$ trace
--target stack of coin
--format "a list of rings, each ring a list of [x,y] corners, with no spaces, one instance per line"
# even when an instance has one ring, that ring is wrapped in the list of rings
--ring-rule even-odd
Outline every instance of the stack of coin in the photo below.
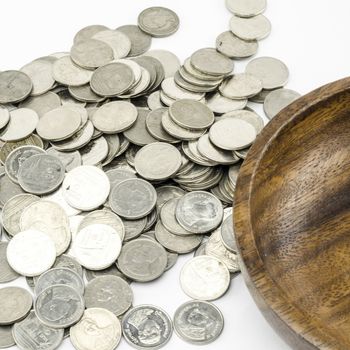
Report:
[[[122,336],[135,348],[159,348],[167,344],[173,333],[173,322],[165,311],[153,305],[134,305],[132,282],[147,283],[158,279],[175,265],[179,255],[194,252],[194,257],[183,266],[180,278],[182,290],[194,300],[181,305],[174,315],[174,329],[182,339],[195,344],[206,344],[215,340],[223,330],[223,314],[210,302],[223,296],[230,286],[230,280],[240,272],[232,222],[232,206],[239,169],[253,142],[264,126],[264,119],[247,106],[249,100],[262,103],[270,120],[285,106],[300,95],[283,88],[288,79],[288,69],[280,60],[269,57],[256,58],[248,63],[245,72],[234,74],[234,60],[255,55],[259,41],[270,32],[269,21],[261,14],[266,6],[265,0],[227,0],[227,6],[234,14],[230,24],[231,31],[219,35],[215,48],[204,48],[193,53],[182,65],[176,55],[166,50],[149,50],[153,37],[167,37],[179,29],[179,18],[172,10],[161,7],[148,8],[140,14],[137,25],[126,25],[113,30],[101,25],[86,26],[75,35],[71,52],[55,53],[35,60],[18,71],[0,72],[0,162],[0,205],[2,209],[2,232],[6,240],[0,242],[0,283],[8,283],[24,275],[35,295],[34,312],[32,296],[24,289],[6,286],[0,290],[0,334],[0,348],[16,345],[21,349],[56,349],[68,335],[75,349],[115,349]]]

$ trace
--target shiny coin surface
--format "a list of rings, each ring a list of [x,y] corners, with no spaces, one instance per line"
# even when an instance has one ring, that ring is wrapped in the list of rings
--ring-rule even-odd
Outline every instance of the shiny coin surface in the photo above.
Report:
[[[94,308],[102,308],[111,311],[114,315],[119,316],[123,314],[131,307],[133,300],[133,293],[131,288],[128,283],[123,280],[122,278],[114,276],[107,275],[103,276],[97,277],[90,281],[87,286],[85,292],[84,297],[87,309]]]
[[[7,109],[0,106],[0,129],[4,128],[8,123],[10,119],[10,115],[8,110]]]
[[[54,242],[49,236],[39,231],[31,229],[17,234],[14,238],[12,238],[8,245],[7,252],[7,260],[12,269],[24,276],[30,277],[37,276],[49,269],[54,264],[56,257],[56,251]]]
[[[63,181],[65,174],[65,168],[62,162],[56,157],[46,154],[38,154],[30,157],[23,162],[18,171],[18,181],[21,187],[27,192],[38,195],[46,194],[52,192],[60,186]]]
[[[262,90],[263,86],[261,80],[250,74],[244,73],[240,73],[242,74],[237,74],[225,80],[221,85],[219,89],[221,94],[225,97],[232,99],[236,99],[240,100],[242,99],[246,99],[253,96],[257,94]]]
[[[109,276],[114,276],[122,278],[124,280],[129,283],[131,282],[130,279],[129,279],[119,270],[118,269],[115,264],[113,266],[112,264],[109,268],[102,270],[98,271],[94,271],[85,269],[85,276],[88,282],[89,282],[98,277]]]
[[[70,339],[75,349],[80,350],[114,350],[120,342],[122,334],[121,325],[119,319],[111,312],[105,309],[97,308],[90,308],[85,311],[80,321],[70,329]]]
[[[82,166],[74,169],[67,174],[62,185],[64,197],[69,204],[75,208],[87,211],[95,209],[104,203],[108,197],[110,190],[110,183],[106,174],[101,170],[93,166]]]
[[[159,349],[168,343],[173,333],[173,327],[171,319],[165,311],[157,307],[149,305],[141,305],[132,309],[123,317],[122,322],[123,335],[129,344],[136,349]],[[144,331],[150,327],[153,331],[152,334]]]
[[[199,101],[200,100],[204,97],[204,93],[197,93],[193,92],[183,89],[176,84],[174,79],[173,77],[169,77],[162,82],[161,88],[163,93],[170,98],[176,100],[183,99],[187,99]]]
[[[267,5],[267,1],[265,0],[252,0],[248,1],[244,0],[226,0],[226,4],[228,9],[234,14],[240,17],[253,17],[258,15],[265,11]]]
[[[136,178],[136,174],[131,171],[122,169],[119,169],[115,168],[117,169],[112,169],[107,171],[106,174],[108,177],[110,181],[112,189],[116,184],[128,179]]]
[[[223,114],[231,111],[243,109],[246,107],[248,101],[246,99],[238,100],[234,100],[227,98],[223,96],[218,92],[211,95],[207,96],[206,101],[207,106],[215,113],[218,114]]]
[[[172,199],[179,198],[183,196],[186,192],[180,188],[175,186],[167,185],[159,187],[156,188],[157,196],[157,210],[160,211],[163,205]]]
[[[275,58],[271,57],[259,57],[249,62],[246,67],[246,73],[251,74],[258,78],[262,81],[263,88],[270,90],[282,87],[287,83],[289,76],[289,71],[286,65],[281,61]]]
[[[264,127],[264,122],[263,120],[258,114],[251,110],[237,110],[224,114],[221,119],[230,118],[234,118],[242,120],[247,122],[253,126],[256,131],[257,135],[261,132]]]
[[[179,18],[175,12],[167,8],[161,7],[152,7],[142,11],[138,18],[138,24],[142,31],[152,36],[157,37],[165,37],[169,36],[173,34],[178,30],[179,26]]]
[[[34,311],[31,311],[27,317],[23,321],[16,323],[13,327],[13,335],[17,346],[22,350],[55,350],[62,343],[64,334],[64,329],[54,329],[47,326],[41,323],[37,317]]]
[[[9,103],[19,102],[23,100],[31,93],[33,86],[32,82],[28,75],[22,72],[13,70],[8,71],[0,72],[0,103],[6,104]]]
[[[102,270],[107,268],[113,264],[117,259],[121,250],[121,239],[117,232],[110,226],[103,224],[92,224],[79,231],[73,243],[73,251],[79,263],[86,268],[90,270]]]
[[[226,248],[232,252],[237,252],[237,248],[234,235],[234,226],[233,219],[232,215],[229,215],[223,222],[222,226],[221,227],[221,238],[223,243]]]
[[[26,290],[22,288],[16,287],[6,287],[0,289],[0,305],[1,309],[0,320],[0,326],[9,325],[19,321],[25,317],[29,312],[32,307],[33,300],[31,294]]]
[[[145,238],[147,239],[137,239],[129,242],[124,245],[118,260],[118,265],[123,274],[135,281],[140,282],[150,282],[160,277],[165,271],[168,260],[166,251],[160,244],[152,240]]]
[[[81,266],[76,260],[76,259],[68,255],[64,254],[56,258],[55,264],[52,266],[55,268],[65,268],[73,271],[79,275],[81,278],[83,275],[83,270]]]
[[[148,180],[164,180],[171,177],[177,173],[180,168],[182,163],[181,159],[181,155],[177,148],[169,144],[161,142],[156,142],[145,146],[136,153],[135,160],[135,168],[138,174],[144,178]]]
[[[82,161],[80,153],[78,151],[66,152],[62,152],[57,150],[52,147],[50,147],[46,152],[46,153],[55,157],[59,159],[63,164],[66,172],[68,172],[73,169],[77,167],[82,165]]]
[[[176,217],[180,225],[190,232],[195,233],[204,233],[212,231],[221,224],[223,217],[223,208],[221,202],[213,195],[207,192],[201,191],[194,191],[196,192],[188,193],[179,200],[176,210]]]
[[[19,276],[10,266],[8,263],[6,254],[8,243],[6,242],[0,242],[0,283],[5,283],[10,282],[18,278]]]
[[[174,327],[176,332],[180,338],[190,343],[203,345],[211,343],[217,339],[223,331],[224,325],[224,319],[220,310],[214,304],[201,301],[189,301],[178,308],[175,313],[174,318]]]
[[[129,179],[118,184],[113,188],[109,197],[109,203],[112,210],[117,214],[129,220],[134,220],[142,218],[151,213],[156,204],[157,196],[155,189],[149,182],[139,179]]]
[[[224,295],[229,287],[230,283],[230,274],[225,264],[213,257],[209,256],[198,256],[187,262],[181,270],[180,279],[181,286],[184,292],[190,297],[197,300],[204,300],[208,301],[217,299]]]
[[[282,110],[301,96],[299,93],[289,89],[278,89],[269,93],[266,97],[264,103],[264,111],[267,117],[271,119],[274,117]]]
[[[151,45],[152,37],[146,33],[141,30],[138,26],[134,25],[123,25],[125,26],[118,27],[117,30],[120,31],[126,35],[130,39],[131,43],[131,49],[128,56],[133,57],[138,56],[144,53],[149,49]]]
[[[82,164],[85,166],[96,166],[106,159],[107,156],[109,151],[109,147],[107,141],[105,137],[102,136],[92,140],[85,146],[78,151],[80,152],[82,159]]]
[[[80,293],[73,288],[67,285],[54,285],[47,288],[37,296],[34,305],[35,313],[38,318],[44,325],[57,329],[61,329],[69,327],[79,321],[84,312],[84,301]]]
[[[1,349],[6,348],[8,348],[15,345],[15,341],[12,334],[12,326],[0,326],[0,347]]]
[[[271,24],[269,20],[265,16],[261,14],[250,18],[244,18],[233,15],[230,21],[230,28],[234,35],[244,40],[250,41],[253,40],[261,40],[265,38],[270,34],[271,30]]]

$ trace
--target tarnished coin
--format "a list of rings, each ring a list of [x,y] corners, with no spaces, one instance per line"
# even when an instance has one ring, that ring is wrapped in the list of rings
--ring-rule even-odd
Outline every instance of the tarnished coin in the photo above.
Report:
[[[186,194],[179,201],[176,210],[176,217],[180,225],[190,232],[195,233],[206,233],[211,231],[218,227],[221,223],[223,218],[223,208],[221,202],[213,195],[204,191],[197,191]]]
[[[133,300],[133,293],[128,283],[119,277],[106,275],[108,276],[103,276],[97,277],[90,281],[87,286],[85,292],[84,297],[87,309],[94,308],[102,308],[111,311],[114,315],[119,316],[123,314],[131,307]]]
[[[237,248],[234,235],[234,228],[233,217],[234,216],[230,215],[223,221],[223,223],[221,227],[221,238],[224,245],[226,249],[230,250],[232,252],[237,253]]]
[[[116,62],[113,62],[100,67],[96,70],[94,72],[92,76],[90,85],[92,90],[97,94],[102,96],[109,97],[117,96],[122,94],[130,89],[134,82],[134,76],[133,72],[131,68],[125,64]]]
[[[5,108],[1,106],[0,107],[0,129],[4,128],[8,123],[10,119],[10,115],[8,110]]]
[[[34,305],[35,313],[38,318],[44,325],[57,329],[61,329],[66,328],[78,322],[81,318],[84,312],[85,304],[84,306],[84,301],[80,293],[73,288],[67,285],[54,285],[47,288],[37,296]]]
[[[99,210],[88,213],[81,222],[77,230],[80,231],[88,226],[95,224],[102,224],[107,225],[113,228],[119,236],[122,242],[124,240],[125,234],[125,230],[123,222],[118,216],[109,210]]]
[[[110,190],[110,183],[106,174],[98,168],[93,166],[82,166],[74,169],[67,174],[62,185],[64,197],[69,204],[75,208],[86,211],[92,210],[98,207],[104,203],[108,197]]]
[[[51,147],[45,152],[50,155],[54,156],[60,160],[63,164],[65,168],[65,171],[68,172],[73,169],[77,167],[82,165],[82,161],[80,153],[78,151],[66,152],[62,152],[57,150],[52,147]]]
[[[30,277],[37,276],[49,269],[54,264],[56,257],[56,251],[54,242],[48,235],[39,231],[31,229],[17,234],[16,236],[12,238],[7,247],[7,259],[10,266],[18,273],[24,276]]]
[[[246,67],[246,72],[253,75],[261,80],[264,88],[270,90],[282,87],[287,83],[289,76],[289,71],[286,65],[281,61],[275,58],[271,57],[259,57],[249,62]]]
[[[65,174],[65,168],[62,162],[56,157],[46,154],[36,154],[38,155],[33,155],[25,160],[19,168],[18,175],[18,181],[20,185],[25,191],[33,194],[42,195],[52,192],[58,188],[63,181]]]
[[[10,325],[23,319],[30,311],[33,302],[31,294],[26,290],[22,288],[16,287],[6,287],[0,289],[0,305],[1,309],[0,318],[0,326]]]
[[[123,101],[116,101],[105,104],[98,109],[92,116],[91,120],[95,128],[105,133],[110,134],[119,133],[124,131],[131,127],[135,122],[137,118],[138,114],[138,110],[134,105],[129,102]]]
[[[115,264],[114,264],[109,267],[109,268],[102,270],[98,271],[94,271],[85,269],[85,276],[88,282],[89,282],[98,277],[109,276],[114,276],[122,278],[122,279],[128,283],[129,283],[132,281],[129,279],[119,270],[118,269]]]
[[[165,271],[167,264],[167,254],[164,248],[158,243],[152,240],[145,238],[147,239],[136,239],[125,244],[118,259],[118,265],[123,274],[135,281],[140,282],[150,282],[160,277]]]
[[[19,102],[23,100],[31,93],[33,86],[32,82],[28,75],[22,72],[13,70],[8,71],[0,72],[0,103],[6,104],[11,103]]]
[[[211,343],[219,337],[223,330],[224,326],[224,319],[221,312],[214,304],[201,301],[189,301],[178,308],[175,313],[174,318],[174,328],[179,337],[187,342],[200,345],[203,345]]]
[[[228,9],[234,14],[240,17],[244,17],[244,18],[257,16],[265,11],[267,5],[267,1],[265,0],[252,0],[248,1],[244,0],[226,0],[226,4]]]
[[[78,151],[80,152],[82,159],[82,164],[85,166],[96,166],[106,159],[107,155],[108,155],[109,149],[107,141],[105,137],[102,136],[97,138],[90,141],[90,142]]]
[[[82,295],[84,294],[84,283],[81,277],[77,273],[70,269],[64,268],[53,268],[43,273],[37,280],[35,284],[35,288],[34,290],[36,295],[38,295],[47,288],[54,285],[67,285],[72,287]]]
[[[179,59],[176,55],[169,51],[165,50],[151,50],[147,52],[146,51],[145,55],[153,57],[159,60],[163,66],[165,75],[165,78],[172,77],[175,75],[176,71],[180,68],[181,64],[180,60]]]
[[[271,30],[271,24],[269,20],[265,16],[260,14],[256,16],[248,18],[244,18],[233,15],[230,21],[230,28],[234,35],[244,40],[250,41],[253,40],[261,40],[265,38],[270,34]]]
[[[56,93],[49,91],[44,94],[37,96],[30,97],[20,103],[19,107],[22,108],[28,108],[34,110],[38,115],[40,119],[45,113],[46,113],[61,106],[61,101],[59,97]],[[0,110],[0,116],[1,114],[1,108]],[[0,122],[0,126],[1,128],[1,124]]]
[[[145,229],[148,222],[147,216],[137,220],[129,220],[123,219],[123,222],[125,230],[125,236],[124,241],[129,241],[136,238],[140,236],[142,232],[144,232]]]
[[[147,181],[140,179],[129,179],[117,184],[112,190],[109,199],[110,206],[113,211],[124,218],[131,220],[139,219],[149,214],[154,208],[156,204],[157,195],[153,186]]]
[[[13,335],[17,346],[22,350],[56,350],[63,340],[64,334],[64,329],[54,329],[45,325],[39,321],[34,311],[31,311],[27,317],[23,321],[16,323],[13,327]]]
[[[120,253],[122,244],[120,237],[113,227],[103,224],[92,224],[79,231],[73,243],[73,251],[79,263],[83,266],[90,270],[102,270],[107,268],[113,264],[117,259]]]
[[[217,299],[224,295],[228,289],[230,284],[230,274],[225,264],[216,258],[209,256],[198,256],[187,262],[181,270],[180,279],[181,286],[184,292],[190,297],[197,300],[204,300],[208,301]]]
[[[246,148],[252,144],[255,140],[257,134],[255,128],[251,124],[245,121],[235,118],[225,118],[215,123],[211,128],[209,132],[210,141],[215,145],[220,148],[224,150],[238,150]]]
[[[219,114],[223,114],[231,111],[243,109],[246,107],[248,100],[244,99],[240,100],[234,100],[227,98],[223,96],[218,92],[215,93],[207,96],[206,99],[206,103],[207,105],[214,113]]]
[[[75,35],[74,39],[74,43],[81,41],[84,41],[91,38],[96,34],[99,32],[107,30],[109,30],[109,28],[103,25],[90,25],[83,28]]]
[[[144,54],[149,49],[151,45],[152,37],[141,30],[138,26],[134,25],[125,25],[118,28],[116,29],[127,35],[131,42],[131,49],[128,56],[133,57],[138,56]]]
[[[138,18],[138,24],[142,31],[154,37],[165,37],[169,36],[173,34],[178,30],[180,21],[179,18],[175,12],[167,8],[161,7],[153,7],[143,10]]]
[[[240,74],[236,74],[229,78],[225,80],[221,85],[219,89],[220,93],[225,97],[232,99],[236,99],[240,100],[249,98],[261,92],[262,88],[262,81],[254,76],[250,74],[246,73],[242,73]]]
[[[111,46],[102,41],[93,39],[86,39],[86,40],[75,43],[72,48],[70,53],[72,61],[81,67],[88,69],[94,69],[102,66],[111,62],[114,58],[113,50]]]
[[[177,124],[183,128],[187,129],[196,130],[201,130],[205,129],[209,127],[213,124],[214,120],[214,114],[207,106],[202,103],[192,100],[185,99],[174,102],[169,109],[169,114],[173,121]]]
[[[70,339],[75,349],[80,350],[114,350],[118,345],[121,339],[122,333],[120,321],[115,315],[106,309],[96,308],[90,308],[85,311],[80,321],[70,329]]]
[[[25,193],[24,192],[20,186],[11,181],[9,177],[5,174],[1,174],[0,177],[0,207],[3,207],[6,202],[15,196],[21,194]]]
[[[10,120],[5,129],[1,132],[0,136],[0,140],[5,141],[15,141],[24,139],[28,137],[34,131],[38,124],[39,118],[36,112],[30,109],[26,108],[21,108],[10,111]]]
[[[289,89],[278,89],[269,93],[266,97],[264,103],[264,111],[267,117],[271,119],[274,117],[282,110],[301,96],[299,93]]]
[[[232,71],[234,66],[233,61],[213,48],[206,48],[196,51],[191,57],[191,63],[195,69],[205,74],[213,75],[218,76],[230,74]]]
[[[15,341],[12,334],[12,326],[0,326],[0,349],[7,348],[8,348],[15,345]]]
[[[10,282],[18,278],[19,276],[10,266],[8,263],[6,254],[8,243],[6,242],[0,242],[0,283],[5,283]]]
[[[258,49],[258,42],[255,40],[247,41],[241,39],[235,35],[231,31],[227,31],[222,33],[217,37],[216,42],[216,47],[219,52],[227,56],[227,57],[234,58],[238,59],[245,58],[255,55]]]
[[[206,95],[203,93],[198,93],[189,91],[182,88],[177,85],[173,77],[169,77],[162,82],[161,88],[163,93],[170,98],[176,100],[182,99],[186,99],[199,101]]]

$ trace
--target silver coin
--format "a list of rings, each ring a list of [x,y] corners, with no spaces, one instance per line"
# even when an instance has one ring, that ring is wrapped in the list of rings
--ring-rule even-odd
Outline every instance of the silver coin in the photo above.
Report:
[[[15,342],[12,333],[12,326],[0,326],[0,349],[8,348],[15,345]]]
[[[76,260],[76,259],[68,255],[64,254],[57,258],[53,266],[53,268],[65,268],[71,270],[76,273],[81,277],[83,276],[83,271],[82,267]]]
[[[165,186],[158,187],[156,188],[157,196],[157,204],[156,204],[158,211],[160,211],[163,205],[170,200],[175,198],[179,198],[183,196],[186,192],[180,188],[176,186],[165,185]]]
[[[66,328],[74,324],[80,320],[84,312],[85,304],[84,306],[84,301],[80,293],[73,288],[67,285],[54,285],[49,287],[39,294],[36,299],[34,305],[35,313],[38,318],[44,325],[57,329],[61,329]]]
[[[127,65],[132,71],[134,75],[134,81],[130,89],[134,88],[140,83],[142,76],[142,68],[138,63],[133,60],[129,59],[118,59],[113,62],[120,63]]]
[[[221,119],[230,118],[234,118],[242,120],[247,122],[253,126],[256,131],[257,135],[261,132],[264,127],[264,120],[255,112],[251,110],[236,110],[222,115]]]
[[[122,279],[128,283],[131,283],[131,280],[124,275],[116,266],[117,265],[112,265],[108,268],[103,270],[95,271],[85,269],[85,276],[88,282],[89,282],[98,277],[107,276],[114,276],[122,278]]]
[[[167,8],[161,7],[151,7],[141,12],[138,18],[138,24],[142,31],[154,37],[165,37],[169,36],[173,34],[178,30],[179,26],[179,18],[175,12]]]
[[[160,91],[155,91],[148,96],[147,100],[147,104],[150,110],[152,110],[152,111],[157,109],[165,107],[163,106],[165,105],[161,102],[160,97]]]
[[[116,316],[108,310],[99,308],[90,308],[85,311],[80,321],[70,329],[70,339],[75,349],[80,350],[114,350],[118,345],[121,339],[122,331],[120,322]],[[91,331],[91,329],[95,329],[99,331]]]
[[[73,243],[73,251],[79,263],[86,268],[90,270],[102,270],[107,268],[113,264],[117,259],[120,253],[122,244],[120,237],[113,227],[103,224],[93,224],[88,226],[87,226],[79,231]]]
[[[220,81],[223,77],[222,75],[217,75],[219,76],[212,75],[202,72],[198,70],[193,66],[191,62],[191,58],[187,58],[184,62],[183,68],[185,69],[187,73],[197,79],[199,79],[203,81],[211,82],[215,83],[219,83]]]
[[[81,41],[84,41],[91,38],[96,34],[99,32],[106,30],[109,30],[109,28],[103,25],[90,25],[88,26],[83,28],[75,35],[74,39],[74,43]]]
[[[19,107],[22,108],[28,108],[34,110],[38,115],[40,119],[45,113],[46,113],[61,106],[61,101],[58,95],[50,91],[44,94],[37,96],[30,97],[20,103]],[[1,113],[1,108],[0,111]]]
[[[1,132],[0,136],[0,140],[5,141],[14,141],[21,140],[28,137],[34,131],[38,124],[39,118],[36,112],[27,108],[21,108],[10,111],[10,120],[5,129]]]
[[[65,171],[68,172],[73,169],[77,167],[82,165],[82,161],[80,153],[78,151],[68,152],[62,152],[57,150],[52,147],[51,147],[45,152],[50,155],[54,156],[60,160],[63,164],[65,168]]]
[[[53,268],[40,275],[35,284],[35,288],[34,290],[36,295],[38,295],[43,291],[50,286],[57,285],[67,285],[73,288],[77,291],[82,295],[84,294],[84,283],[81,277],[77,273],[72,270],[65,268]]]
[[[194,344],[203,345],[211,343],[217,339],[223,331],[224,325],[224,319],[220,310],[214,304],[201,301],[190,301],[181,305],[176,311],[174,317],[174,328],[179,337],[187,342]]]
[[[31,93],[33,86],[32,82],[28,75],[22,72],[13,70],[6,71],[0,72],[0,103],[4,104],[11,103],[19,102],[23,100]]]
[[[215,123],[211,128],[209,132],[210,141],[216,146],[224,150],[238,150],[246,148],[252,144],[255,140],[257,134],[255,128],[249,123],[243,120],[235,118],[226,118]]]
[[[141,234],[145,229],[148,221],[147,216],[137,220],[129,220],[123,219],[123,222],[125,230],[125,236],[124,241],[129,241],[136,238],[140,236]]]
[[[115,96],[120,95],[129,90],[133,84],[135,78],[132,69],[124,63],[113,62],[100,67],[93,73],[90,84],[92,89],[96,94],[107,97],[111,97]]]
[[[119,183],[125,180],[129,179],[136,178],[136,174],[131,171],[122,169],[119,169],[115,168],[117,169],[112,169],[107,171],[106,174],[108,177],[112,188]]]
[[[107,140],[102,136],[100,137],[92,140],[86,145],[83,148],[79,149],[82,159],[82,164],[85,166],[94,166],[99,164],[107,157],[109,149],[108,146]]]
[[[188,296],[194,299],[208,301],[217,299],[224,295],[228,289],[230,284],[230,274],[225,264],[216,258],[209,256],[199,256],[192,259],[185,264],[181,271],[180,278],[180,283],[183,290]]]
[[[178,69],[180,68],[181,64],[180,60],[179,59],[176,55],[169,51],[165,50],[151,50],[147,52],[146,51],[145,55],[153,57],[159,60],[163,66],[164,71],[165,75],[165,78],[173,77]]]
[[[36,154],[38,155],[33,155],[25,160],[19,168],[18,175],[18,181],[21,187],[27,192],[39,195],[50,193],[59,187],[63,181],[65,173],[65,168],[62,162],[56,157],[46,154]]]
[[[72,61],[79,66],[88,69],[94,69],[102,66],[107,64],[113,60],[114,58],[113,50],[111,46],[102,41],[93,39],[86,39],[86,40],[75,43],[71,49],[70,53]]]
[[[253,0],[249,1],[241,0],[226,0],[226,5],[229,10],[234,14],[240,17],[253,17],[258,15],[265,11],[267,5],[267,1],[265,0]]]
[[[219,114],[223,114],[231,111],[243,109],[246,107],[248,101],[246,99],[238,100],[234,100],[227,98],[223,96],[218,92],[214,93],[214,94],[207,96],[206,100],[206,104],[214,113]]]
[[[129,102],[121,101],[116,101],[105,104],[98,109],[92,116],[91,120],[95,128],[105,133],[110,134],[119,133],[124,131],[130,128],[135,122],[137,118],[138,114],[138,110],[134,105]]]
[[[163,90],[161,90],[160,93],[160,97],[161,103],[165,105],[166,106],[170,107],[176,100],[171,98],[167,95],[165,94]]]
[[[270,34],[271,30],[271,24],[269,20],[265,16],[260,14],[256,16],[248,18],[244,18],[233,15],[230,21],[230,28],[234,35],[235,35],[243,40],[251,41],[252,40],[261,40],[265,38]]]
[[[4,128],[8,123],[10,119],[10,115],[8,110],[5,108],[1,106],[0,107],[0,129]]]
[[[56,258],[56,251],[54,242],[49,236],[39,231],[31,229],[23,232],[18,233],[15,237],[13,237],[9,243],[7,250],[7,259],[9,264],[12,268],[14,270],[21,275],[31,277],[39,275],[48,269],[53,265]]]
[[[194,191],[196,192],[188,193],[179,200],[176,210],[176,217],[180,225],[184,227],[187,231],[195,233],[204,233],[212,231],[221,224],[223,217],[223,210],[221,202],[213,195],[207,192],[201,191]]]
[[[112,162],[119,152],[121,148],[121,146],[120,139],[118,134],[105,134],[104,137],[106,139],[108,146],[108,152],[106,157],[103,161],[101,166],[105,166]]]
[[[204,93],[197,93],[188,91],[178,86],[175,82],[175,81],[173,77],[169,77],[162,82],[161,87],[162,90],[164,94],[170,98],[175,100],[186,99],[199,101],[200,100],[205,96]]]
[[[92,38],[93,39],[100,40],[108,45],[112,48],[113,52],[114,59],[120,59],[126,57],[129,53],[131,49],[131,42],[128,36],[121,32],[117,30],[104,30],[96,33]]]
[[[64,334],[64,329],[54,329],[43,324],[39,320],[36,315],[34,311],[31,311],[27,317],[22,321],[18,323],[13,326],[13,336],[16,343],[19,349],[24,350],[53,350],[57,349],[63,340]]]
[[[164,248],[158,243],[149,239],[136,239],[125,244],[118,259],[118,265],[123,274],[135,281],[140,282],[150,282],[160,277],[165,271],[167,264],[167,254]]]
[[[107,225],[113,228],[119,236],[122,242],[124,240],[125,234],[125,230],[123,222],[117,215],[112,212],[108,210],[99,210],[88,213],[83,219],[79,225],[78,230],[79,231],[93,224],[102,224]]]
[[[20,186],[12,182],[9,177],[5,174],[1,174],[0,177],[0,207],[4,206],[6,202],[15,196],[21,194],[25,193],[24,192]]]
[[[111,311],[114,315],[119,316],[123,314],[131,307],[133,300],[133,293],[128,283],[121,278],[115,276],[107,275],[103,276],[97,277],[90,281],[87,286],[85,292],[84,297],[86,304],[86,308],[102,308]]]
[[[302,96],[299,93],[292,90],[286,89],[278,89],[269,93],[266,97],[264,101],[264,111],[267,117],[271,119],[277,115],[281,111],[290,104]]]
[[[120,31],[126,35],[127,35],[131,42],[131,49],[128,56],[133,57],[138,56],[144,53],[149,49],[151,45],[152,37],[141,30],[140,30],[138,26],[134,25],[127,25],[119,27],[118,26],[117,30]]]
[[[22,288],[16,287],[6,287],[0,289],[0,305],[1,309],[0,320],[0,326],[10,325],[23,319],[30,311],[33,302],[31,294],[26,290]]]
[[[75,208],[86,211],[92,210],[98,207],[104,203],[108,197],[110,190],[110,183],[106,174],[101,170],[93,166],[82,166],[74,169],[67,173],[62,186],[63,190],[63,196],[69,204]]]
[[[249,99],[251,102],[258,103],[264,103],[264,101],[267,95],[274,90],[269,90],[263,89],[260,93],[254,96]]]
[[[261,80],[263,84],[263,88],[270,90],[282,87],[287,83],[289,76],[289,71],[286,65],[281,61],[275,58],[269,57],[259,57],[249,62],[246,67],[246,72],[253,75]]]
[[[129,179],[117,184],[112,190],[109,199],[110,206],[114,212],[124,218],[131,220],[139,219],[149,214],[154,208],[156,204],[157,195],[153,186],[145,180],[137,179]]]
[[[219,88],[220,93],[225,97],[232,99],[236,99],[240,100],[249,98],[261,92],[262,88],[262,81],[254,76],[250,74],[246,73],[240,73],[242,74],[237,74],[225,80],[224,81]]]
[[[218,51],[228,57],[237,59],[246,58],[255,55],[258,49],[258,42],[255,40],[247,41],[241,39],[235,35],[231,31],[227,31],[222,33],[217,37],[216,42],[216,47]]]
[[[105,97],[97,95],[94,91],[92,91],[90,84],[84,84],[86,85],[78,86],[69,86],[68,89],[70,95],[75,99],[84,103],[88,102],[89,103],[96,103],[104,101]]]
[[[6,254],[8,243],[6,242],[0,242],[0,283],[5,283],[10,282],[18,278],[19,276],[10,266],[8,263],[7,259]]]
[[[232,252],[237,252],[237,248],[234,235],[234,227],[233,218],[230,214],[224,221],[221,227],[221,238],[223,243],[226,248]]]
[[[230,74],[232,71],[234,66],[233,61],[228,58],[217,51],[213,48],[206,48],[196,51],[191,57],[191,63],[195,69],[205,74],[213,75],[218,76]]]
[[[194,254],[194,257],[206,255],[205,250],[205,246],[206,248],[207,241],[203,241],[205,242],[201,244],[196,250]]]
[[[137,84],[133,84],[131,88],[126,92],[121,95],[119,95],[120,98],[127,99],[132,98],[130,97],[140,96],[145,93],[151,84],[151,76],[149,72],[144,68],[140,66],[141,70],[141,78]]]
[[[93,73],[93,71],[80,67],[74,63],[69,55],[57,59],[53,65],[53,76],[56,81],[64,85],[71,86],[80,86],[89,83]]]

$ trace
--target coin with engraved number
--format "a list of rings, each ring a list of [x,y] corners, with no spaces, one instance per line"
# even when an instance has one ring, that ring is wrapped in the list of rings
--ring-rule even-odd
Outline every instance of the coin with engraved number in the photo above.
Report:
[[[66,328],[78,322],[81,318],[84,312],[85,307],[83,298],[80,293],[73,288],[67,285],[54,285],[47,288],[38,295],[35,301],[34,306],[35,313],[38,318],[44,325],[57,329],[61,329]]]
[[[230,28],[234,35],[235,35],[243,40],[251,41],[252,40],[261,40],[265,38],[270,34],[271,30],[271,24],[269,20],[264,15],[260,14],[253,17],[248,18],[244,18],[233,15],[230,21]]]
[[[19,102],[23,100],[31,93],[33,86],[32,82],[28,75],[22,72],[13,70],[8,71],[0,72],[0,103],[6,104],[11,103]]]
[[[31,311],[27,317],[23,321],[16,323],[13,327],[13,335],[17,346],[22,350],[55,350],[62,343],[64,334],[64,329],[54,329],[45,325],[39,321],[34,311]]]
[[[56,249],[53,240],[46,234],[36,230],[31,229],[17,234],[16,236],[12,238],[7,247],[7,260],[12,269],[24,276],[30,277],[37,276],[49,269],[54,264],[56,257]]]
[[[12,346],[16,345],[15,341],[12,334],[12,326],[0,326],[0,349],[8,348]]]
[[[33,302],[31,294],[26,290],[22,288],[16,287],[6,287],[0,289],[0,306],[1,310],[0,317],[0,326],[9,325],[19,321],[25,317],[30,311],[32,307]]]
[[[138,56],[144,54],[150,48],[152,40],[152,37],[146,33],[141,30],[138,26],[134,25],[123,25],[125,26],[118,27],[117,30],[127,35],[131,42],[131,49],[128,56],[133,57]]]
[[[224,319],[221,312],[214,304],[202,301],[190,301],[181,305],[176,311],[174,317],[174,325],[175,331],[180,338],[190,343],[200,345],[205,345],[211,343],[217,339],[223,331],[224,325]]]
[[[7,259],[6,254],[8,243],[6,242],[0,242],[0,283],[5,283],[10,282],[18,278],[19,276],[10,266],[8,263]]]
[[[230,284],[230,274],[225,264],[218,259],[210,256],[198,256],[187,262],[182,268],[180,276],[180,283],[183,290],[188,296],[194,299],[208,301],[217,299],[224,295],[228,289]]]
[[[99,308],[90,308],[85,311],[80,321],[70,329],[70,339],[75,349],[80,350],[114,350],[118,345],[121,339],[122,333],[120,321],[113,313],[105,309]]]
[[[87,309],[92,308],[102,308],[111,311],[114,315],[119,316],[123,314],[131,307],[133,300],[133,293],[128,283],[123,280],[122,278],[114,276],[108,275],[97,277],[90,281],[87,286],[85,292],[84,297]]]

